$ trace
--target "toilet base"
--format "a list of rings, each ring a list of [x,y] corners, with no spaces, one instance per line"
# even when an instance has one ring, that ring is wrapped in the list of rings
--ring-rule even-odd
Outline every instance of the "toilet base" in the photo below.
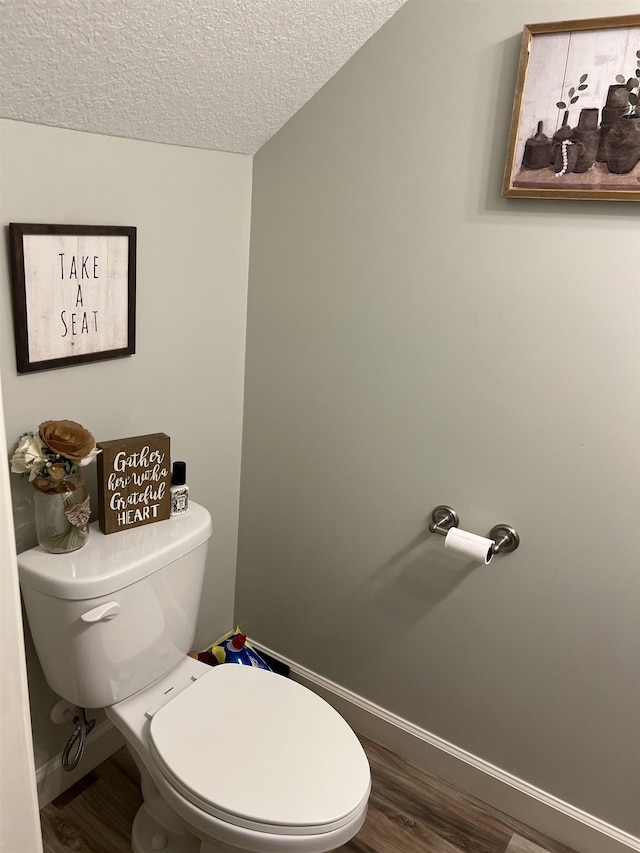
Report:
[[[146,805],[144,803],[138,811],[133,822],[131,837],[131,844],[133,853],[156,853],[161,850],[165,853],[201,853],[201,841],[187,830],[181,831],[166,826],[153,817]]]
[[[256,853],[254,851],[227,844],[221,841],[209,838],[201,839],[191,832],[162,796],[141,757],[131,744],[126,745],[140,773],[143,802],[134,819],[131,836],[132,853],[155,853],[159,850],[163,853]]]
[[[251,853],[238,848],[229,846],[216,841],[199,839],[187,830],[181,832],[171,829],[160,823],[151,813],[144,803],[138,811],[134,820],[131,836],[131,844],[133,853],[181,853]]]

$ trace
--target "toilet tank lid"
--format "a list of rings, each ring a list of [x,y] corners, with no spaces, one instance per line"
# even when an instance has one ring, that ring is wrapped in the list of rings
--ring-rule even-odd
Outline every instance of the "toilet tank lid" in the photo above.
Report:
[[[194,502],[189,502],[189,513],[109,535],[103,534],[96,523],[91,525],[91,531],[85,545],[79,550],[65,554],[49,554],[38,546],[18,555],[18,570],[21,585],[62,599],[89,599],[111,594],[149,575],[189,553],[209,539],[212,532],[211,516],[208,510]]]

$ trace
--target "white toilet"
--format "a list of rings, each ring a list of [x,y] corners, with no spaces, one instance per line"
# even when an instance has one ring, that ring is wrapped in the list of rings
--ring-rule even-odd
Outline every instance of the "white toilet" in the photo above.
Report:
[[[20,581],[31,632],[48,683],[57,694],[82,708],[104,708],[109,719],[121,731],[141,773],[144,802],[134,821],[131,846],[136,853],[299,853],[321,853],[339,848],[356,834],[365,820],[370,789],[370,768],[358,739],[340,715],[322,699],[289,678],[249,666],[228,664],[212,667],[186,656],[193,641],[211,526],[209,511],[192,502],[187,515],[106,536],[95,527],[82,550],[54,556],[37,547],[18,556]]]

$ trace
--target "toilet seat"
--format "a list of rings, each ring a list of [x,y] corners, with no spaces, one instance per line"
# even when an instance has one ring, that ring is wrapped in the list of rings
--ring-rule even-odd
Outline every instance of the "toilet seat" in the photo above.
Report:
[[[164,778],[193,805],[229,824],[261,832],[285,835],[309,835],[330,832],[350,823],[366,806],[370,790],[370,769],[360,742],[341,716],[321,698],[290,679],[253,667],[229,664],[210,668],[195,682],[153,713],[149,729],[149,749]]]

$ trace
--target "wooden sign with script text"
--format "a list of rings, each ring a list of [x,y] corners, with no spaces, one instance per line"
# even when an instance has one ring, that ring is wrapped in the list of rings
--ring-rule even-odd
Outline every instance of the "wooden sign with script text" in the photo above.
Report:
[[[97,457],[99,513],[99,525],[104,535],[170,518],[170,483],[171,479],[170,440],[163,432],[97,443],[102,452]]]

